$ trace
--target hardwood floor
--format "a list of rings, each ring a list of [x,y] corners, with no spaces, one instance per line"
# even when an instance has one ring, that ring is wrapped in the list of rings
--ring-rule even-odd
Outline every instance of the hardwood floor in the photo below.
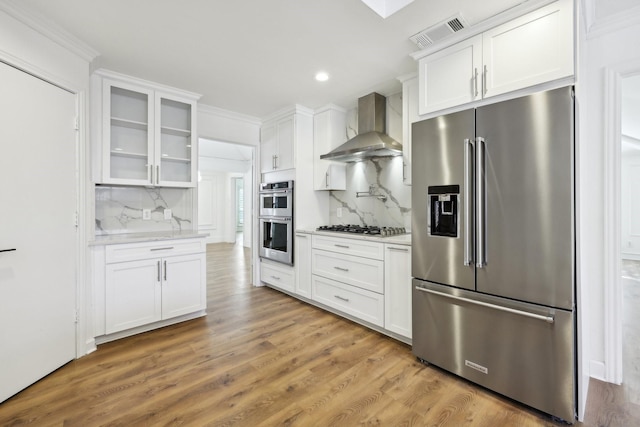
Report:
[[[249,255],[240,245],[217,244],[208,246],[208,316],[102,345],[96,352],[70,363],[0,405],[0,426],[36,425],[41,426],[163,426],[167,425],[220,426],[462,426],[560,426],[548,417],[437,369],[417,362],[409,346],[270,289],[253,287],[248,273]],[[585,425],[638,425],[629,410],[622,409],[618,415],[598,418],[602,413],[595,409]]]

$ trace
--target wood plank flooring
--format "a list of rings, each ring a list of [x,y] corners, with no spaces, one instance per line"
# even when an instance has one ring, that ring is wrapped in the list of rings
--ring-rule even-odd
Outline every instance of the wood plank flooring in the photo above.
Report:
[[[102,345],[96,352],[68,364],[0,405],[0,426],[34,425],[39,426],[314,426],[545,426],[559,425],[548,417],[437,369],[417,362],[409,346],[268,288],[253,288],[248,271],[249,255],[240,245],[218,244],[208,246],[208,316]],[[595,420],[610,420],[610,424],[588,423],[584,425],[636,425],[627,410],[617,417],[599,418],[599,413],[589,415]]]

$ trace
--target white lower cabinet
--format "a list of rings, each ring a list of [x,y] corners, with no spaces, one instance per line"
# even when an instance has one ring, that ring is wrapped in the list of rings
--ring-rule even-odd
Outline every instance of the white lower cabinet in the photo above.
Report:
[[[296,233],[294,245],[294,258],[296,267],[295,294],[308,298],[311,298],[312,263],[312,242],[311,244],[312,235],[305,233]]]
[[[384,282],[385,304],[385,329],[408,338],[412,338],[412,289],[411,266],[411,246],[401,245],[385,244],[385,275]]]
[[[197,312],[206,309],[206,256],[202,239],[189,240],[122,244],[108,246],[105,251],[104,312],[104,334],[110,334]]]
[[[384,327],[384,297],[382,294],[362,289],[358,287],[339,282],[317,275],[313,275],[312,284],[312,298],[313,300],[375,325]]]
[[[269,285],[293,294],[295,291],[295,272],[293,267],[279,263],[261,259],[260,268],[260,277],[261,281]]]

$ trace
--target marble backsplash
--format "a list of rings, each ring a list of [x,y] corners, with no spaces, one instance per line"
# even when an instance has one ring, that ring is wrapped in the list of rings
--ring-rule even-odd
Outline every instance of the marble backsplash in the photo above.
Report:
[[[411,187],[403,184],[403,160],[402,156],[372,158],[364,161],[347,164],[346,173],[346,191],[331,191],[330,196],[330,224],[350,224],[387,227],[405,227],[409,232],[411,225]],[[402,99],[401,94],[387,96],[387,134],[402,143]],[[347,134],[349,139],[357,134],[357,110],[349,110],[347,117]],[[338,217],[338,208],[341,208],[342,217]],[[374,197],[367,197],[369,192],[373,193]],[[363,197],[357,197],[358,192]]]
[[[409,232],[411,225],[411,187],[404,185],[402,179],[403,158],[399,157],[387,157],[373,158],[360,162],[348,163],[346,173],[346,191],[331,191],[330,196],[330,218],[331,224],[350,224],[387,227],[405,227]],[[342,217],[338,217],[338,208],[341,208]],[[372,196],[368,194],[371,190]]]
[[[95,235],[105,235],[154,231],[180,231],[193,229],[193,191],[188,189],[170,188],[121,187],[96,186],[95,197]],[[151,220],[143,220],[143,209],[149,209],[151,213]],[[173,217],[169,220],[164,219],[164,209],[171,209]]]

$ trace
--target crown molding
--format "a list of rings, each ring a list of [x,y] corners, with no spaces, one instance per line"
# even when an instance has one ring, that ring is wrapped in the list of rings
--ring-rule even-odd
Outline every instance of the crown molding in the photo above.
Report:
[[[227,118],[234,120],[240,121],[251,125],[262,126],[262,120],[256,117],[228,110],[213,106],[198,103],[198,112]]]
[[[44,16],[38,13],[15,0],[0,0],[0,10],[65,48],[90,63],[101,54],[84,42],[71,34]]]

